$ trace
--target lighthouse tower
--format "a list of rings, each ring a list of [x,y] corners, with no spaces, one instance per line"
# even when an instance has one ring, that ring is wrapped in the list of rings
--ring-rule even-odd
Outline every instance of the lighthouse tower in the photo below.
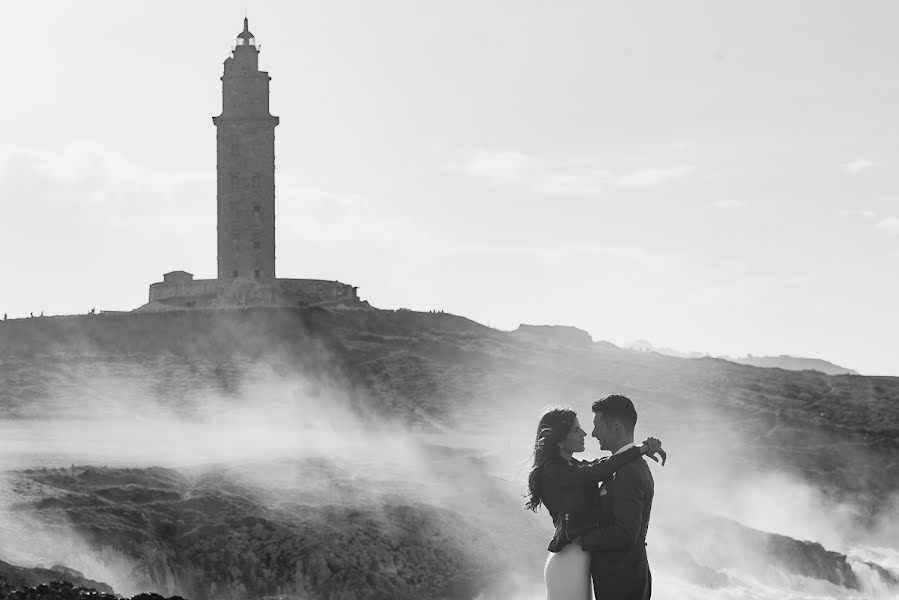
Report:
[[[218,281],[250,280],[273,282],[275,278],[275,229],[274,130],[280,119],[269,114],[269,74],[258,69],[258,49],[245,17],[243,30],[238,36],[231,56],[225,60],[222,81],[222,114],[212,118],[217,130],[217,249]]]
[[[269,75],[258,68],[258,49],[245,17],[243,28],[229,57],[224,62],[222,81],[222,114],[212,118],[217,131],[217,279],[194,279],[193,274],[181,269],[163,274],[163,281],[150,284],[148,303],[135,310],[148,311],[248,307],[252,306],[370,308],[369,304],[359,299],[356,287],[333,280],[275,278],[275,233],[274,130],[280,119],[269,112]]]

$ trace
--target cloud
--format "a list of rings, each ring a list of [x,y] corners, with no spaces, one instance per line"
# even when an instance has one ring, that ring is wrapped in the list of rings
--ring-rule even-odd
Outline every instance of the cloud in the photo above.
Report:
[[[324,246],[342,246],[358,244],[383,246],[426,241],[426,235],[411,218],[405,215],[389,215],[378,209],[370,199],[362,195],[351,193],[339,194],[306,185],[288,176],[282,176],[277,191],[278,230],[282,234],[287,234],[285,241],[289,238]]]
[[[839,214],[843,216],[871,218],[875,217],[875,212],[868,210],[849,209],[839,210]]]
[[[697,169],[691,164],[645,168],[628,171],[616,170],[608,166],[609,162],[594,156],[574,156],[557,159],[544,158],[514,151],[490,151],[482,148],[469,153],[467,158],[447,163],[446,168],[473,176],[485,177],[504,184],[518,186],[540,192],[558,195],[583,196],[598,196],[608,187],[642,187],[658,185],[689,175]]]
[[[551,246],[528,246],[480,244],[434,246],[435,254],[445,258],[464,256],[485,257],[501,257],[524,260],[527,265],[539,265],[550,269],[557,274],[560,268],[579,269],[585,265],[614,265],[630,272],[636,269],[660,272],[671,269],[675,263],[683,262],[686,257],[682,254],[671,249],[656,251],[641,247],[629,245],[592,243],[586,242],[572,242]]]
[[[844,164],[844,169],[849,173],[853,175],[858,174],[867,169],[885,166],[885,163],[866,159],[859,159]]]
[[[481,176],[507,183],[518,181],[530,170],[537,166],[540,160],[523,153],[511,151],[492,151],[481,148],[475,151],[473,155],[460,163],[451,163],[447,166],[452,170],[456,170],[470,175]]]
[[[623,186],[645,186],[656,185],[678,178],[688,175],[695,171],[695,166],[687,164],[683,164],[672,167],[664,168],[645,169],[638,170],[615,178],[615,184]]]
[[[895,235],[899,235],[899,218],[893,217],[883,219],[874,226],[879,230],[889,234]]]
[[[608,181],[608,177],[583,175],[557,174],[549,174],[534,183],[533,188],[536,190],[555,194],[589,196],[596,196],[601,194],[603,190],[603,184]]]
[[[675,263],[684,259],[681,254],[672,250],[662,251],[652,251],[648,249],[636,246],[612,244],[580,243],[575,242],[539,251],[542,261],[551,265],[585,262],[589,263],[604,262],[613,262],[625,265],[628,269],[636,267],[646,270],[660,271],[670,267]]]
[[[576,156],[565,159],[560,162],[560,165],[566,167],[590,167],[597,166],[600,162],[597,158],[588,156]]]
[[[745,207],[746,203],[742,201],[734,199],[728,199],[715,202],[712,206],[723,209],[740,209]]]
[[[13,148],[0,155],[0,196],[27,199],[17,210],[38,215],[47,211],[63,211],[71,213],[79,220],[90,220],[91,228],[157,234],[190,235],[214,225],[215,214],[203,197],[215,198],[215,171],[169,171],[154,169],[141,165],[93,141],[79,140],[58,151],[39,151],[27,148]]]
[[[716,307],[727,306],[735,309],[739,308],[750,307],[755,310],[768,298],[775,294],[781,293],[786,290],[807,284],[811,278],[807,276],[795,276],[783,277],[761,274],[749,275],[733,278],[707,278],[704,284],[700,283],[696,288],[688,292],[682,297],[674,301],[690,307]]]

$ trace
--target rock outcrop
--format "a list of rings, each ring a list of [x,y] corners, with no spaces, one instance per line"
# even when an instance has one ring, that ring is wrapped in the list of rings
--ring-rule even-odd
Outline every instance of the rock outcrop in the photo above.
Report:
[[[559,344],[569,345],[583,347],[587,347],[593,344],[593,340],[588,332],[575,327],[556,325],[534,325],[522,324],[512,333],[516,335],[528,336]]]
[[[24,567],[16,566],[0,560],[0,598],[18,589],[44,585],[54,582],[69,584],[56,586],[74,589],[75,587],[95,590],[102,593],[113,594],[113,589],[105,583],[89,579],[79,572],[61,565],[55,565],[50,568],[36,567]]]
[[[37,524],[72,523],[73,531],[100,555],[111,548],[131,563],[129,577],[134,587],[163,594],[180,594],[194,600],[221,599],[241,600],[279,595],[313,598],[377,599],[382,598],[410,599],[472,597],[502,578],[510,557],[519,553],[519,549],[501,550],[496,542],[509,535],[527,540],[521,546],[534,548],[544,541],[538,531],[520,532],[522,515],[507,515],[505,520],[496,519],[497,509],[486,502],[475,515],[422,502],[413,482],[403,491],[373,497],[363,490],[375,482],[358,479],[356,490],[339,466],[303,461],[282,463],[280,476],[290,469],[301,484],[293,488],[264,489],[246,479],[256,466],[188,474],[166,469],[106,469],[90,467],[22,471],[16,475],[64,492],[47,501],[36,499],[12,507],[21,518]]]

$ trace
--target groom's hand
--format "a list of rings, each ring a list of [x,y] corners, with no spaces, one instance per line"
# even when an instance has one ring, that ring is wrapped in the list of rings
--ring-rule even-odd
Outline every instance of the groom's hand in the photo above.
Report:
[[[660,447],[657,451],[657,452],[661,458],[661,465],[664,466],[667,459],[667,453]],[[658,463],[658,459],[654,456],[650,457],[657,461]]]
[[[664,466],[667,459],[667,453],[663,450],[661,441],[653,437],[648,437],[643,443],[641,447],[641,452],[653,460],[659,463],[659,458],[654,455],[658,454],[661,458],[661,464]]]

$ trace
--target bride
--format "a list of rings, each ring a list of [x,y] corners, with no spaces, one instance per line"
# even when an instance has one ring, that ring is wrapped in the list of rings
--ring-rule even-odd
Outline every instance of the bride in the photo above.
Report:
[[[586,462],[573,459],[572,454],[584,451],[586,433],[579,424],[576,413],[571,408],[555,408],[547,411],[540,419],[534,447],[534,462],[528,478],[528,497],[525,508],[535,511],[542,503],[553,519],[555,534],[547,549],[551,552],[545,565],[544,576],[548,600],[588,600],[592,597],[590,578],[590,553],[581,549],[579,538],[569,539],[568,532],[582,532],[596,525],[596,491],[598,483],[611,478],[614,472],[624,465],[645,455],[657,460],[653,454],[662,452],[660,440],[649,437],[642,445],[598,461]]]

